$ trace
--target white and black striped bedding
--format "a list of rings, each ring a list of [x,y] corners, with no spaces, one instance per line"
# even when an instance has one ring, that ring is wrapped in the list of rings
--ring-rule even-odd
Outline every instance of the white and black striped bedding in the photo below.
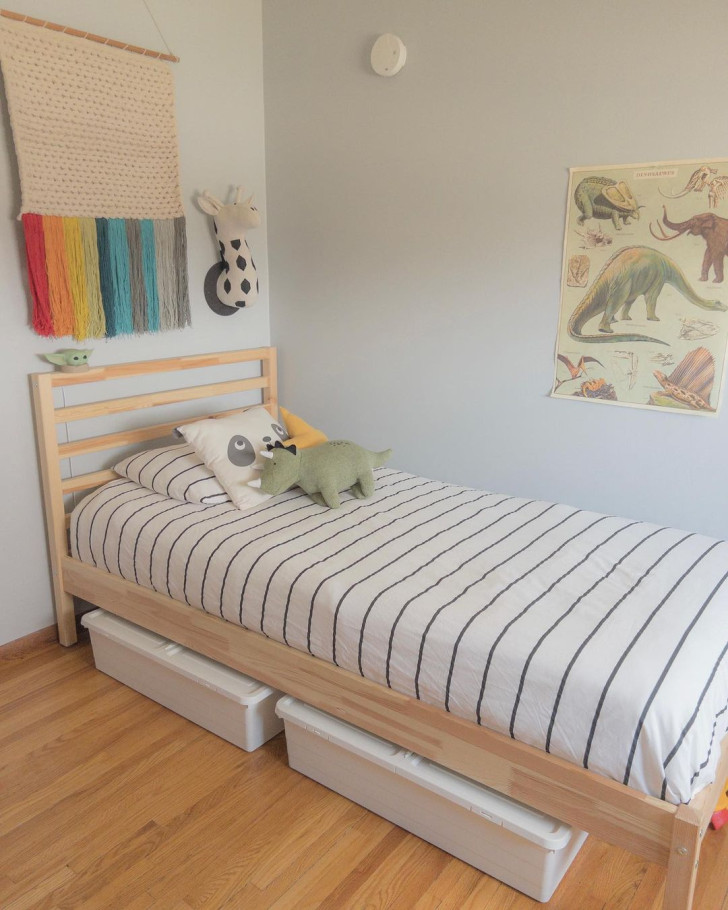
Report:
[[[84,500],[73,513],[71,532],[73,556],[392,687],[674,803],[685,801],[714,777],[720,740],[728,728],[728,544],[694,534],[550,504],[464,488],[380,468],[375,497],[366,501],[346,499],[340,510],[325,510],[296,489],[243,513],[228,505],[206,506],[175,502],[126,480],[113,481]]]

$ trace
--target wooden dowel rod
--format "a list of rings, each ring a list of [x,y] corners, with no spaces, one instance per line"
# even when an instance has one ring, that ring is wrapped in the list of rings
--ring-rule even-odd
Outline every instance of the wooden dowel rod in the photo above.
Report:
[[[119,41],[65,26],[21,14],[8,10],[0,9],[0,15],[6,18],[49,29],[55,31],[90,40],[104,45],[111,46],[156,59],[177,63],[181,59],[174,55],[124,43]]]

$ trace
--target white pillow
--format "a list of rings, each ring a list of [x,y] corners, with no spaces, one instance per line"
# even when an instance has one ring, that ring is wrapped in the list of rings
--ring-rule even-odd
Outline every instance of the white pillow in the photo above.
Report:
[[[231,501],[230,496],[222,487],[212,471],[203,464],[190,444],[174,444],[166,447],[144,451],[126,458],[114,466],[115,472],[153,491],[178,500],[201,504],[214,505]]]
[[[259,504],[270,498],[268,494],[248,486],[249,481],[259,478],[263,460],[259,454],[269,444],[288,438],[288,434],[280,423],[272,418],[266,408],[259,406],[222,418],[204,420],[178,427],[178,431],[193,448],[208,468],[213,472],[236,506],[243,510]]]

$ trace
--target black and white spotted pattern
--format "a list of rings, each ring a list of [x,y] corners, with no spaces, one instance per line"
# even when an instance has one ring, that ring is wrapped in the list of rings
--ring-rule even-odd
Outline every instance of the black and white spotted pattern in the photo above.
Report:
[[[728,544],[706,537],[547,503],[458,487],[386,469],[378,469],[376,495],[370,500],[345,499],[340,511],[321,508],[296,489],[243,513],[227,505],[208,507],[177,503],[126,480],[114,481],[82,502],[72,515],[71,542],[76,557],[386,685],[673,803],[689,800],[715,773],[720,741],[728,726]]]
[[[220,302],[226,305],[237,308],[249,307],[255,302],[259,288],[259,281],[256,268],[250,250],[244,237],[220,239],[220,231],[215,223],[215,227],[218,238],[221,260],[222,270],[217,283],[217,291]]]

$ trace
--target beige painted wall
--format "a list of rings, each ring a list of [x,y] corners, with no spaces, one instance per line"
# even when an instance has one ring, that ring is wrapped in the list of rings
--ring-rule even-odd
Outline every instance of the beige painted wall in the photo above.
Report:
[[[234,183],[242,182],[253,192],[266,219],[262,67],[261,0],[148,0],[166,41],[182,61],[174,66],[183,194],[187,218],[192,329],[96,342],[93,361],[98,364],[262,345],[269,342],[266,224],[249,237],[261,280],[261,295],[253,310],[230,317],[215,316],[201,297],[203,277],[217,257],[209,220],[194,205],[195,194],[205,188],[223,196]],[[20,197],[16,166],[5,103],[0,118],[0,259],[2,358],[0,362],[0,424],[4,429],[0,443],[2,520],[0,526],[0,644],[53,623],[27,374],[46,367],[37,355],[71,344],[38,338],[28,327],[28,304],[23,263],[22,233],[16,219]],[[96,0],[12,0],[14,10],[155,49],[164,47],[142,0],[109,3]]]
[[[722,0],[641,0],[530,2],[526,0],[357,0],[269,0],[264,5],[264,50],[273,340],[280,346],[283,400],[331,433],[377,448],[394,446],[396,466],[425,475],[728,536],[728,403],[715,420],[550,399],[557,318],[568,166],[727,156],[728,128],[725,107],[728,61],[722,41],[728,30],[728,8]],[[376,77],[367,62],[375,36],[390,31],[400,35],[408,49],[407,65],[395,78]]]

